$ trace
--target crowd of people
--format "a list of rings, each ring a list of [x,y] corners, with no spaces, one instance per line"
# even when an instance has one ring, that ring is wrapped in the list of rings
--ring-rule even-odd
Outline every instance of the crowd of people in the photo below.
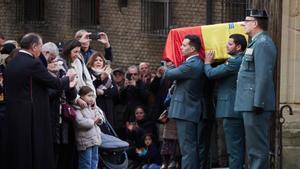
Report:
[[[151,72],[149,63],[143,62],[138,65],[131,65],[125,70],[121,68],[112,69],[113,57],[108,37],[104,32],[99,33],[99,43],[104,44],[104,53],[95,50],[90,47],[90,33],[85,30],[79,30],[72,40],[66,41],[60,50],[54,42],[48,42],[43,44],[41,36],[35,33],[25,34],[19,44],[15,41],[5,40],[1,48],[1,73],[5,74],[5,82],[1,81],[1,92],[2,96],[1,105],[1,121],[4,129],[1,133],[3,144],[16,145],[11,149],[2,150],[9,156],[13,157],[8,159],[9,168],[33,168],[38,167],[47,168],[84,168],[88,165],[92,168],[97,168],[99,158],[92,155],[98,154],[97,147],[101,144],[100,129],[105,132],[105,128],[100,126],[103,121],[109,122],[120,138],[129,142],[128,156],[133,168],[144,166],[160,168],[161,164],[158,130],[157,126],[158,118],[165,109],[164,98],[168,92],[168,88],[171,83],[165,82],[161,85],[162,77],[166,67],[160,66],[155,73]],[[76,110],[76,115],[74,120],[63,113],[66,103]],[[28,140],[19,140],[23,137],[29,137]],[[13,161],[19,161],[19,163],[9,164]],[[7,131],[15,130],[14,134]],[[35,152],[28,151],[35,148]],[[53,150],[54,156],[50,157]],[[28,143],[33,147],[27,147]],[[35,62],[29,64],[30,60]],[[90,160],[86,160],[89,156]]]
[[[182,43],[181,52],[186,59],[178,68],[168,59],[152,73],[150,63],[142,62],[137,65],[131,65],[126,69],[112,67],[113,53],[107,34],[103,32],[97,33],[97,41],[104,46],[104,53],[90,48],[91,34],[85,30],[78,30],[72,40],[66,41],[62,47],[52,42],[43,43],[43,39],[39,34],[31,33],[24,35],[19,43],[7,39],[0,33],[1,62],[0,73],[0,121],[1,168],[21,169],[96,169],[101,167],[98,148],[101,144],[101,132],[108,132],[103,123],[109,123],[119,138],[128,142],[130,147],[126,150],[130,162],[128,168],[159,169],[178,168],[187,169],[211,169],[211,136],[215,117],[223,120],[226,147],[230,169],[243,169],[245,165],[245,157],[247,152],[250,169],[268,169],[268,120],[274,108],[274,88],[272,80],[276,55],[276,50],[272,41],[264,31],[267,18],[266,12],[259,10],[249,10],[243,26],[247,34],[252,38],[252,42],[247,46],[246,36],[232,33],[227,44],[227,53],[232,56],[223,63],[214,63],[214,51],[207,52],[204,60],[200,60],[201,39],[195,35],[186,35]]]

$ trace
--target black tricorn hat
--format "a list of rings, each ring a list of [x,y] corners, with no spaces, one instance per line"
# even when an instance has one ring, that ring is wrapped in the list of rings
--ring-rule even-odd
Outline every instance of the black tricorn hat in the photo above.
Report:
[[[263,18],[268,18],[268,16],[265,10],[255,9],[247,9],[246,12],[246,16],[252,17]]]

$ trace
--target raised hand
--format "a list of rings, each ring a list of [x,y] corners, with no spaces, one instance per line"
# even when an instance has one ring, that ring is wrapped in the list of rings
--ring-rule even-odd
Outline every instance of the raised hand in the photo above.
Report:
[[[92,34],[89,32],[83,32],[83,33],[80,39],[79,40],[80,43],[83,44],[91,41],[92,40],[88,37]]]
[[[74,80],[77,75],[76,71],[73,69],[69,69],[66,74],[67,78],[68,76],[71,83],[72,80],[73,82]]]
[[[77,84],[78,80],[77,82],[77,78],[75,78],[75,79],[69,82],[69,88],[74,88]]]
[[[107,34],[105,32],[100,32],[99,34],[100,38],[97,40],[105,45],[105,48],[109,48],[110,46],[109,40]]]

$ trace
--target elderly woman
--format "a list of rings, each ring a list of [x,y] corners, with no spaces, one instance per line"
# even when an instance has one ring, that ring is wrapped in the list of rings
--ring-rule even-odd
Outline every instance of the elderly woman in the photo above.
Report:
[[[76,150],[74,137],[74,133],[72,121],[63,117],[61,109],[61,103],[66,102],[72,102],[76,97],[76,92],[75,88],[63,91],[51,89],[48,90],[49,96],[50,107],[52,127],[53,138],[56,169],[68,169],[77,168],[73,165],[75,164]],[[58,56],[58,49],[56,45],[51,42],[47,42],[42,47],[42,54],[44,55],[39,57],[47,66],[48,70],[53,76],[57,77],[61,77],[65,75],[67,68],[63,59]]]
[[[109,64],[106,64],[106,61],[104,57],[100,52],[95,52],[89,59],[87,65],[89,71],[95,87],[97,96],[96,101],[97,105],[103,110],[107,119],[114,128],[115,128],[115,115],[113,109],[113,98],[117,96],[118,94],[118,89],[111,76],[112,70]]]
[[[94,85],[88,70],[81,55],[80,56],[80,51],[81,43],[77,40],[71,40],[65,43],[62,54],[62,56],[66,61],[67,66],[68,68],[72,68],[76,71],[77,75],[77,83],[76,87],[77,91],[83,86],[89,86],[94,92],[96,94]],[[75,100],[75,104],[76,104],[83,108],[88,106],[87,105],[86,102],[79,97],[79,95],[78,94]]]

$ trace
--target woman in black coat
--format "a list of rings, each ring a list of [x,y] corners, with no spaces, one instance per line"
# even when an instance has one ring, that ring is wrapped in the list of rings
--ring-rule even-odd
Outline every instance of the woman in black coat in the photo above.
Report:
[[[94,87],[95,87],[97,96],[96,101],[97,105],[102,109],[105,114],[106,118],[113,128],[115,128],[116,116],[113,110],[114,110],[114,105],[113,98],[117,96],[118,94],[118,90],[116,85],[112,78],[112,74],[111,76],[112,70],[109,64],[107,64],[107,63],[104,56],[99,52],[95,52],[89,59],[87,65],[88,70],[89,70],[91,77],[92,78]]]
[[[128,155],[128,158],[133,161],[129,168],[135,168],[140,165],[142,161],[141,160],[138,156],[136,151],[144,146],[144,141],[143,137],[145,134],[149,134],[149,133],[154,136],[154,140],[158,139],[157,138],[157,130],[155,122],[146,118],[145,110],[143,106],[137,106],[134,111],[135,117],[135,121],[126,123],[126,134],[127,138],[126,141],[128,141],[130,145],[130,147],[127,151]]]

